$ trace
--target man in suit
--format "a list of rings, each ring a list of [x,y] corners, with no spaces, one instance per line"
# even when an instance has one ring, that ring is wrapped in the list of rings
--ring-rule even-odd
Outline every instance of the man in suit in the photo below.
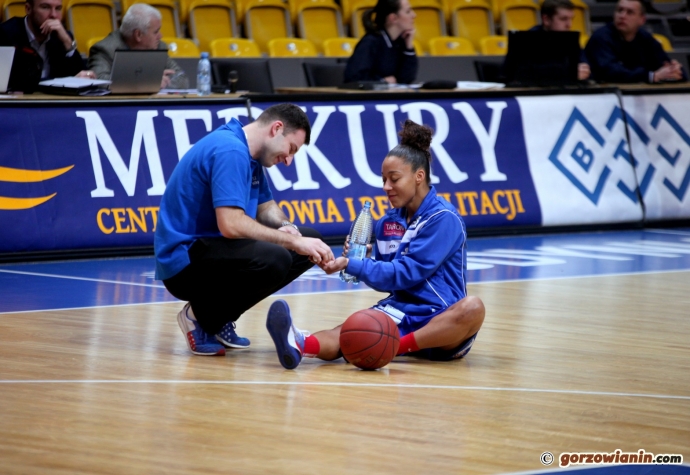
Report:
[[[167,51],[167,45],[161,41],[161,14],[154,8],[144,3],[136,3],[129,8],[123,18],[119,30],[114,31],[105,38],[92,46],[90,50],[88,64],[90,70],[100,79],[110,79],[115,51],[119,49],[146,50],[162,49]],[[169,58],[161,82],[161,89],[167,88],[182,89],[188,88],[188,80],[183,71],[173,59]]]
[[[84,64],[72,34],[65,29],[61,21],[62,15],[62,0],[27,0],[25,5],[26,17],[13,17],[0,25],[6,43],[16,48],[9,84],[10,89],[30,93],[35,90],[40,80],[59,77],[75,76],[88,77],[92,74],[84,70]]]

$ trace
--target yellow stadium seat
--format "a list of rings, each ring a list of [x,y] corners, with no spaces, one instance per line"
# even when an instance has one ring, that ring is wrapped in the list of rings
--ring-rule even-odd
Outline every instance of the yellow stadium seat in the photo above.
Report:
[[[477,50],[479,47],[479,40],[483,37],[495,35],[494,19],[491,6],[484,0],[453,0],[449,5],[452,35],[469,39]]]
[[[501,31],[505,36],[509,31],[518,30],[527,30],[540,23],[539,8],[532,0],[510,0],[504,4],[501,14]]]
[[[415,25],[415,39],[419,41],[424,51],[428,51],[428,40],[434,37],[445,36],[447,32],[444,13],[441,5],[438,0],[411,0],[410,4],[416,14]]]
[[[186,58],[191,57],[198,58],[200,55],[200,51],[196,44],[190,39],[174,37],[163,37],[162,40],[168,47],[168,53],[170,57],[179,57]]]
[[[508,41],[507,36],[500,35],[496,35],[483,38],[480,41],[480,53],[483,55],[504,55],[507,53]]]
[[[313,57],[317,56],[317,51],[315,45],[308,40],[304,39],[290,38],[273,38],[268,43],[268,51],[270,57]]]
[[[161,14],[161,32],[164,37],[180,37],[181,33],[179,16],[177,4],[174,0],[121,0],[120,5],[124,14],[134,3],[144,3],[150,5],[158,10]]]
[[[236,22],[235,10],[233,5],[224,0],[193,0],[189,7],[188,18],[188,27],[189,35],[198,42],[200,51],[209,51],[211,41],[220,38],[238,37],[238,28]]]
[[[102,38],[116,29],[115,11],[113,3],[109,0],[69,0],[66,7],[67,17],[67,27],[73,34],[78,46],[81,45],[86,46],[91,38]]]
[[[413,39],[414,49],[417,56],[423,56],[425,53],[421,43],[416,38],[414,41]]]
[[[589,39],[589,35],[588,35],[584,33],[580,33],[579,42],[581,48],[584,49]]]
[[[359,40],[356,38],[341,37],[337,38],[330,38],[323,41],[324,56],[329,57],[349,57],[354,50]]]
[[[663,50],[666,52],[673,52],[673,48],[671,43],[669,39],[665,36],[661,34],[654,33],[653,36],[662,46]]]
[[[245,5],[244,22],[244,30],[246,37],[256,42],[262,52],[268,52],[268,44],[270,40],[277,38],[290,38],[294,37],[288,7],[280,0],[251,0]]]
[[[210,46],[210,57],[261,57],[261,52],[255,42],[251,40],[239,38],[222,38],[211,41]]]
[[[86,45],[86,49],[82,51],[79,47],[80,52],[84,53],[88,55],[90,52],[91,47],[96,43],[102,40],[104,38],[98,37],[88,39]]]
[[[194,0],[175,0],[178,5],[178,12],[179,16],[180,24],[187,24],[189,17],[189,12],[191,5]],[[218,0],[230,6],[231,9],[233,9],[235,16],[235,24],[239,24],[240,20],[239,1],[231,0]]]
[[[374,8],[376,4],[376,0],[356,0],[350,3],[350,11],[349,16],[343,18],[350,22],[351,37],[360,38],[366,33],[363,23],[362,18],[363,13],[369,9]]]
[[[465,38],[455,37],[447,37],[441,37],[431,38],[429,41],[429,48],[431,56],[467,55],[477,55],[476,51],[471,41]]]
[[[25,6],[26,0],[6,0],[2,6],[3,18],[4,21],[16,16],[22,17],[26,15]]]
[[[571,0],[574,5],[574,16],[571,30],[590,35],[591,35],[591,24],[590,20],[589,7],[584,1],[580,0]]]
[[[307,39],[314,44],[319,52],[323,53],[323,41],[329,38],[344,36],[341,14],[338,6],[330,3],[303,3],[298,7],[297,20],[298,35],[300,38]]]

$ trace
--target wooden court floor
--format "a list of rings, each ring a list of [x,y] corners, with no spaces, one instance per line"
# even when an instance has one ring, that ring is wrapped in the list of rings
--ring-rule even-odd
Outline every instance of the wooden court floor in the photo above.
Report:
[[[540,462],[541,453],[637,451],[683,455],[686,464],[690,457],[690,272],[661,273],[470,285],[469,293],[480,296],[488,309],[485,324],[470,355],[460,362],[434,363],[402,356],[381,371],[363,372],[340,361],[331,364],[308,359],[293,372],[281,369],[265,327],[265,314],[273,299],[265,300],[238,321],[239,333],[252,339],[251,349],[230,351],[226,357],[200,357],[189,354],[175,318],[182,304],[176,303],[8,314],[0,315],[0,474],[443,474],[495,474],[549,469]],[[381,294],[364,292],[287,296],[297,325],[312,331],[335,326],[355,310],[370,306]]]

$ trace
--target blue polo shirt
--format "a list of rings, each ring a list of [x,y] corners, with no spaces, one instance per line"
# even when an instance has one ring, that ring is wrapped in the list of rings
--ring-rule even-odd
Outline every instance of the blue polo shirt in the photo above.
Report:
[[[154,249],[156,261],[156,278],[160,280],[171,278],[190,264],[188,250],[198,238],[221,237],[214,209],[223,206],[239,207],[251,218],[256,219],[258,205],[273,199],[261,164],[251,157],[246,138],[240,122],[234,119],[200,140],[184,155],[172,173],[161,201],[154,241]]]

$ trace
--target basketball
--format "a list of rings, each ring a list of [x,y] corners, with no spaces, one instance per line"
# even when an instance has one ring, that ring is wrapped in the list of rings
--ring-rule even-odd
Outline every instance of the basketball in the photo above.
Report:
[[[374,370],[385,366],[394,358],[399,348],[400,338],[398,329],[392,319],[382,312],[371,309],[367,309],[353,313],[342,325],[340,333],[340,348],[347,361],[364,370]]]

